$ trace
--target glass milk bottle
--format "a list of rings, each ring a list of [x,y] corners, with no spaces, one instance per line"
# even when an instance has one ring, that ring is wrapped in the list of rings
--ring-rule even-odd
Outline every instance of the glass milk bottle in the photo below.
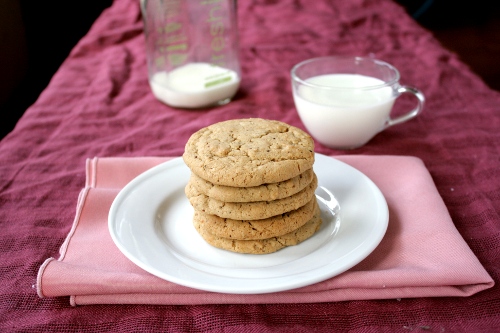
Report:
[[[157,99],[173,107],[186,108],[201,108],[228,103],[238,90],[241,74],[238,56],[238,38],[236,16],[236,0],[142,0],[141,4],[144,23],[149,83],[153,93]]]

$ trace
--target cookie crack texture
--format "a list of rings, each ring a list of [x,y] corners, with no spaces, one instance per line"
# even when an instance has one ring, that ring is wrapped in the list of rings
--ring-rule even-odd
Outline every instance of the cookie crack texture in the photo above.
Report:
[[[297,128],[278,121],[250,118],[251,119],[231,120],[218,123],[202,129],[192,135],[185,146],[184,160],[190,169],[199,176],[215,184],[222,185],[246,187],[278,182],[291,178],[312,167],[314,160],[314,144],[312,139],[308,134]]]

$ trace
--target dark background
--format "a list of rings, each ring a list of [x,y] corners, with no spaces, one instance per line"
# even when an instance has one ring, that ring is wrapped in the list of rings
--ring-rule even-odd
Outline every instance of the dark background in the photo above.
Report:
[[[48,84],[51,78],[74,46],[88,31],[95,20],[105,8],[111,6],[113,0],[86,0],[82,1],[64,0],[41,1],[37,0],[0,0],[0,139],[13,129],[18,120],[29,106],[33,104]]]
[[[61,64],[75,45],[88,31],[91,25],[104,9],[111,5],[112,0],[88,0],[84,1],[62,0],[49,1],[23,0],[2,0],[0,7],[0,139],[9,133],[27,108],[35,102]],[[500,1],[479,0],[473,1],[431,0],[398,0],[422,26],[432,31],[437,39],[447,48],[455,52],[493,89],[500,90]]]

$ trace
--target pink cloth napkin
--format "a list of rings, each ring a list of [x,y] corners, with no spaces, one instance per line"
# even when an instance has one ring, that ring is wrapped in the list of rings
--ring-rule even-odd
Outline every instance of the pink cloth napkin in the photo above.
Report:
[[[468,296],[492,287],[494,283],[456,229],[426,167],[420,159],[414,157],[392,156],[337,156],[336,158],[358,169],[370,178],[380,188],[388,203],[390,214],[388,230],[380,245],[363,261],[345,273],[319,283],[293,290],[268,294],[244,295],[207,292],[178,285],[158,278],[144,271],[127,259],[114,244],[108,232],[107,219],[109,208],[117,193],[133,178],[150,168],[169,159],[156,157],[120,158],[95,158],[87,161],[87,176],[86,185],[79,197],[74,223],[60,250],[60,258],[48,258],[40,268],[37,283],[37,290],[40,297],[70,296],[70,304],[198,304],[221,303],[302,303],[354,300],[446,296]]]

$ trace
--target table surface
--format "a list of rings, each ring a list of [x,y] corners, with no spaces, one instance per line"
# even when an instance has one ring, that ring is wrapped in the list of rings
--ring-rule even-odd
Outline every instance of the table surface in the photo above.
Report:
[[[144,48],[143,25],[137,0],[116,0],[96,21],[89,32],[75,47],[36,102],[26,112],[12,132],[0,142],[0,277],[0,332],[121,332],[154,331],[183,332],[254,331],[321,332],[344,331],[357,332],[380,331],[485,332],[500,331],[500,290],[498,285],[467,298],[426,298],[303,304],[213,305],[183,306],[123,305],[94,305],[71,307],[67,297],[40,299],[34,290],[38,268],[45,259],[56,255],[73,222],[78,194],[85,183],[84,165],[87,158],[113,156],[180,156],[189,136],[198,129],[218,121],[236,118],[260,117],[280,120],[304,129],[293,104],[289,71],[294,64],[309,58],[327,55],[372,56],[394,64],[401,71],[401,83],[419,87],[427,98],[424,112],[414,120],[382,132],[364,147],[347,152],[334,150],[316,143],[316,151],[323,154],[408,155],[420,157],[429,170],[459,232],[496,283],[500,272],[500,93],[490,89],[454,54],[443,48],[431,34],[411,19],[399,5],[388,0],[353,0],[281,1],[243,0],[238,2],[238,11],[242,81],[239,92],[230,104],[212,109],[192,111],[171,108],[154,99],[148,85]],[[395,111],[411,106],[412,100],[401,99]]]

